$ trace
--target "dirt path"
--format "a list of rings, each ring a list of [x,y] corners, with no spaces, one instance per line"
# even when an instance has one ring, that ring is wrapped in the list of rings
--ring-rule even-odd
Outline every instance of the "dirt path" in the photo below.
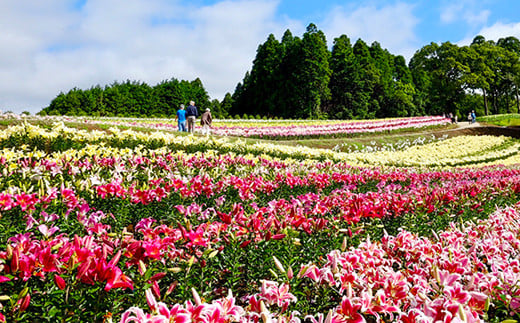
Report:
[[[444,130],[434,131],[433,130],[432,134],[439,135],[458,136],[463,135],[492,135],[499,136],[501,135],[516,138],[520,138],[520,128],[508,127],[503,127],[486,124],[482,124],[477,122],[473,123],[463,122],[459,122],[456,128]]]
[[[463,122],[458,122],[457,125],[459,129],[474,128],[481,127],[480,123],[476,122],[475,123]]]

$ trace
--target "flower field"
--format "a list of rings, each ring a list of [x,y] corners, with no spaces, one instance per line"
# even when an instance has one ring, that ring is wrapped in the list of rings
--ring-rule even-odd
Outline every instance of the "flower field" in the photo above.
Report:
[[[214,120],[212,127],[212,134],[219,136],[231,136],[249,138],[260,138],[278,140],[320,137],[318,138],[350,136],[369,133],[376,133],[444,126],[450,123],[450,119],[439,116],[429,116],[425,117],[415,117],[373,120],[354,120],[350,121],[328,120],[224,120]],[[75,117],[50,117],[48,118],[74,122],[79,122],[91,124],[110,124],[114,126],[134,127],[167,131],[176,131],[178,127],[176,121],[171,119],[99,118]],[[200,127],[197,122],[195,130],[199,131]]]
[[[345,135],[353,135],[363,133],[374,133],[404,129],[415,129],[448,124],[451,120],[441,117],[415,117],[409,118],[379,120],[339,122],[318,124],[300,125],[302,124],[276,125],[258,126],[258,123],[253,126],[247,125],[229,125],[225,123],[216,127],[215,134],[223,136],[235,136],[257,138],[286,139],[312,137],[331,137]]]
[[[505,137],[457,137],[391,151],[339,153],[331,151],[192,136],[179,136],[165,131],[142,132],[112,128],[107,132],[79,130],[56,123],[50,129],[26,124],[0,130],[0,321],[15,322],[321,322],[497,322],[520,319],[520,192],[519,141]]]

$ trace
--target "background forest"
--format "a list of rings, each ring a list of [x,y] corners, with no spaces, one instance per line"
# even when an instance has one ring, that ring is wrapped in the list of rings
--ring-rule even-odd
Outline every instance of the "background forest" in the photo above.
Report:
[[[452,112],[462,118],[471,110],[476,110],[477,115],[520,112],[520,41],[514,37],[501,38],[497,41],[487,40],[482,36],[477,36],[469,46],[458,46],[449,42],[438,44],[433,42],[419,49],[407,64],[403,56],[392,54],[375,42],[369,45],[359,38],[353,45],[346,35],[335,38],[330,51],[324,33],[311,23],[301,38],[293,35],[288,29],[279,42],[272,33],[263,44],[259,45],[252,67],[236,87],[233,94],[227,93],[222,101],[210,98],[200,79],[192,81],[180,81],[174,78],[153,86],[137,81],[116,82],[104,87],[98,85],[86,90],[75,88],[66,93],[61,93],[38,114],[140,117],[168,117],[174,115],[179,105],[194,100],[200,108],[211,107],[214,117],[220,118],[245,116],[298,119],[359,119],[443,114]]]

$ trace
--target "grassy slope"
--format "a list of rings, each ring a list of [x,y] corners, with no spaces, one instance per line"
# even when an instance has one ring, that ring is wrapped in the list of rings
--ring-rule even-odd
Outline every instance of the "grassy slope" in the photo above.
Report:
[[[500,115],[495,115],[479,117],[478,120],[479,122],[498,126],[507,127],[516,127],[520,126],[520,114],[504,114]]]

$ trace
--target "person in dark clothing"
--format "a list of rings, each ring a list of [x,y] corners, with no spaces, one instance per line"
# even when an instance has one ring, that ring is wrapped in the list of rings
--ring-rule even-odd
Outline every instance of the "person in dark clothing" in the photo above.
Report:
[[[186,110],[187,122],[187,128],[188,132],[193,133],[194,131],[195,121],[198,116],[198,111],[194,101],[190,101],[190,105],[188,106]]]

